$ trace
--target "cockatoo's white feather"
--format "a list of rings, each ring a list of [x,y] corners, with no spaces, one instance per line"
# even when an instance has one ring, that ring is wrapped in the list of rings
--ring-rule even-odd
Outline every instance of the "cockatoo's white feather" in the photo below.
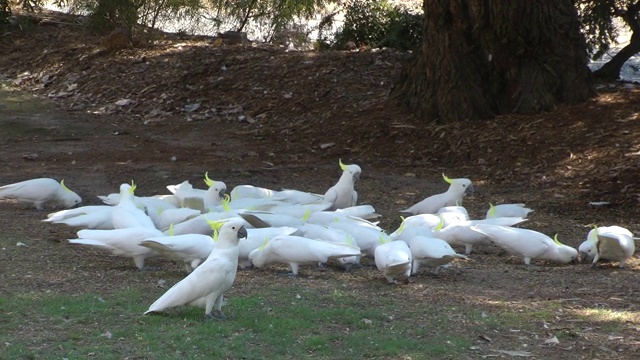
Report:
[[[77,232],[78,239],[69,239],[68,243],[102,247],[109,249],[114,255],[134,258],[133,259],[136,265],[139,269],[143,269],[145,259],[151,256],[157,255],[152,249],[138,245],[142,240],[155,237],[162,236],[162,232],[154,228],[140,227],[130,227],[130,228],[107,230],[95,230],[89,229],[81,230]]]
[[[340,244],[321,241],[299,236],[287,235],[285,236],[277,236],[267,242],[264,246],[254,250],[249,255],[249,259],[255,266],[261,268],[276,263],[281,263],[288,264],[291,270],[293,275],[298,275],[300,265],[305,264],[311,264],[326,263],[329,259],[356,256],[360,255],[360,250],[356,247]]]
[[[473,188],[471,180],[465,178],[449,179],[445,177],[445,180],[451,184],[446,192],[430,196],[400,212],[406,213],[410,213],[415,215],[420,214],[436,214],[441,208],[449,206],[461,205],[464,196],[469,193],[473,192]]]
[[[626,261],[635,254],[635,244],[633,235],[628,229],[618,226],[608,226],[606,227],[600,227],[590,230],[585,241],[579,247],[579,252],[583,261],[592,260],[592,266],[595,266],[599,260],[618,261],[620,267],[624,268]]]
[[[227,222],[221,227],[218,238],[218,242],[205,261],[186,277],[171,288],[150,306],[146,313],[159,312],[172,307],[190,305],[205,307],[205,316],[213,318],[212,312],[214,307],[220,318],[227,318],[221,310],[223,299],[223,294],[231,287],[235,280],[238,261],[238,248],[239,238],[247,237],[243,221],[235,219]]]
[[[411,275],[412,257],[411,250],[405,242],[401,241],[391,241],[389,242],[383,242],[376,247],[374,253],[376,266],[382,273],[389,283],[396,283],[398,278],[402,278],[406,283]]]
[[[529,265],[532,259],[548,260],[565,264],[577,260],[578,254],[577,250],[566,245],[558,243],[548,236],[542,233],[533,230],[516,228],[505,226],[480,224],[471,226],[472,230],[480,232],[486,235],[496,244],[509,252],[523,257],[526,265]]]
[[[48,222],[60,224],[65,224],[74,227],[80,227],[90,229],[102,229],[106,230],[114,228],[112,221],[113,207],[106,205],[90,205],[77,208],[64,210],[49,214],[47,219],[43,220],[44,222]]]
[[[420,265],[430,266],[434,268],[434,272],[437,273],[441,266],[448,264],[457,259],[467,259],[465,255],[458,254],[446,241],[432,237],[416,236],[406,241],[411,250],[413,262],[412,270],[412,274],[416,274],[418,272]]]
[[[66,208],[70,208],[79,204],[82,200],[79,195],[69,189],[65,186],[63,181],[59,183],[55,180],[50,178],[37,178],[16,183],[5,185],[0,187],[0,199],[13,199],[21,202],[32,203],[39,210],[43,210],[46,203],[54,202],[59,204]]]
[[[324,201],[332,204],[332,210],[345,208],[355,206],[358,199],[358,195],[354,187],[355,185],[355,181],[359,180],[361,173],[361,168],[357,165],[354,164],[350,165],[344,165],[340,160],[340,165],[343,171],[342,175],[336,184],[327,190],[324,196]]]
[[[488,220],[490,218],[503,217],[516,217],[527,218],[528,214],[534,210],[525,207],[525,204],[519,203],[517,204],[504,204],[496,205],[490,204],[490,208],[487,211],[485,216]]]

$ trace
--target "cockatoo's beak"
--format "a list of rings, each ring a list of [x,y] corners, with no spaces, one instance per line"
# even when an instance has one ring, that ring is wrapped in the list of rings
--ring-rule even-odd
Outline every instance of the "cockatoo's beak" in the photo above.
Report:
[[[220,198],[224,198],[225,194],[225,190],[223,189],[224,190],[220,190],[219,193]]]
[[[238,238],[247,238],[248,234],[246,229],[243,225],[238,231]]]
[[[474,189],[472,183],[465,191],[465,195],[470,195],[474,193]]]
[[[582,263],[584,263],[588,262],[589,259],[587,253],[581,252],[579,253],[579,257]]]
[[[360,173],[355,173],[353,176],[354,180],[360,180]]]

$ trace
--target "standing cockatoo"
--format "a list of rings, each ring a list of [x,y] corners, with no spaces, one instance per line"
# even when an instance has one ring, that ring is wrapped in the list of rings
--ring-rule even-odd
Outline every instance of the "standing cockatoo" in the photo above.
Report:
[[[67,208],[75,206],[82,201],[81,197],[66,187],[63,179],[59,184],[56,180],[49,178],[37,178],[7,185],[0,187],[0,199],[14,199],[22,202],[33,203],[38,210],[44,210],[44,203],[55,202]]]
[[[578,249],[584,263],[585,262],[592,259],[592,267],[595,267],[599,260],[619,261],[619,267],[624,268],[626,260],[634,255],[635,249],[635,245],[633,235],[628,229],[617,226],[609,226],[607,227],[596,227],[589,232],[587,236],[587,240],[582,243]]]
[[[343,172],[340,178],[336,184],[327,190],[324,196],[324,201],[333,204],[332,208],[330,210],[340,209],[355,206],[357,202],[358,195],[354,188],[355,181],[359,180],[361,172],[361,168],[356,164],[348,165],[343,164],[340,158],[339,164]]]
[[[443,178],[450,185],[447,191],[443,193],[430,196],[412,206],[411,207],[400,211],[404,213],[410,213],[415,215],[420,214],[434,214],[444,207],[457,205],[461,205],[464,195],[474,192],[471,180],[464,178],[451,179],[443,174]]]
[[[220,230],[217,243],[205,261],[186,277],[172,287],[149,307],[145,314],[153,312],[159,312],[169,308],[184,305],[191,305],[205,308],[205,316],[211,319],[216,318],[211,314],[214,307],[221,320],[227,318],[221,310],[223,299],[223,294],[231,287],[235,280],[238,262],[239,248],[239,239],[248,236],[242,220],[234,219],[223,224]]]

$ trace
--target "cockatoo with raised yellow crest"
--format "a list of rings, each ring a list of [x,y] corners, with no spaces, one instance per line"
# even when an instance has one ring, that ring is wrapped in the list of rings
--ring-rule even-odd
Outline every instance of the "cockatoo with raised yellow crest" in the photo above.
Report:
[[[599,260],[619,261],[619,267],[624,268],[627,260],[634,255],[635,249],[635,245],[633,235],[628,229],[618,226],[609,226],[605,227],[595,227],[587,234],[587,240],[582,243],[578,249],[583,262],[591,260],[594,268]]]
[[[156,227],[151,218],[147,215],[145,211],[137,207],[134,201],[134,194],[137,187],[132,181],[132,185],[125,183],[121,184],[120,189],[120,196],[118,204],[114,208],[112,212],[112,223],[115,229],[119,229],[133,227],[144,227],[156,229]]]
[[[340,178],[336,184],[327,190],[324,196],[324,201],[333,204],[331,210],[340,209],[355,206],[358,199],[358,195],[354,187],[357,180],[359,180],[361,173],[361,168],[357,165],[354,164],[348,165],[343,164],[340,158],[339,165],[343,172]]]
[[[449,206],[461,205],[464,196],[473,192],[473,186],[471,180],[464,178],[451,179],[443,174],[443,177],[446,182],[450,184],[448,190],[443,193],[430,196],[410,207],[399,212],[406,213],[410,213],[415,215],[420,214],[436,214],[441,208]]]
[[[231,220],[224,223],[219,230],[218,242],[205,261],[186,277],[172,287],[153,303],[145,313],[159,312],[175,306],[190,305],[205,308],[205,316],[210,319],[214,319],[213,310],[215,309],[219,319],[226,319],[225,315],[221,310],[224,294],[234,283],[237,270],[240,238],[245,238],[247,234],[243,220]]]
[[[60,182],[50,178],[37,178],[20,182],[2,186],[0,188],[0,199],[13,199],[22,202],[31,203],[39,210],[43,210],[46,203],[57,203],[66,208],[70,208],[77,205],[82,201],[81,197],[71,190],[64,184],[64,179]]]

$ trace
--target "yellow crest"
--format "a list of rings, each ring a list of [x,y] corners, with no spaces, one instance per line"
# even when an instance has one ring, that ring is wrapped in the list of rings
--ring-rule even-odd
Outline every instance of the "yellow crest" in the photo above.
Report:
[[[553,239],[556,244],[559,245],[563,245],[558,239],[558,234],[556,233]]]
[[[205,174],[205,178],[204,180],[205,184],[209,187],[212,187],[215,183],[215,181],[209,178],[208,175],[208,170]]]
[[[597,225],[594,224],[593,227],[593,232],[592,232],[590,237],[591,238],[587,239],[597,243],[598,241],[598,229]]]
[[[406,221],[405,217],[401,216],[400,215],[401,221],[401,223],[397,231],[397,235],[400,235],[404,230],[406,226],[405,221],[406,223]]]
[[[339,165],[342,170],[345,171],[347,170],[347,165],[343,164],[340,158],[339,161]]]
[[[168,235],[170,236],[174,236],[174,224],[172,224],[174,223],[170,224],[168,231]]]
[[[60,184],[63,189],[69,192],[71,192],[71,191],[64,183],[64,179],[60,181]]]
[[[135,189],[136,191],[137,186],[132,179],[131,184],[131,186],[128,191],[129,191],[130,194],[133,195],[135,194]]]
[[[490,206],[489,212],[488,212],[490,217],[495,217],[496,211],[495,207],[491,202],[490,204],[489,202]]]
[[[443,173],[442,175],[445,182],[449,183],[447,184],[452,184],[453,182],[453,180],[449,178]]]
[[[212,229],[218,231],[223,226],[226,221],[215,221],[206,219],[207,222]]]
[[[302,217],[302,221],[305,222],[309,219],[311,212],[310,208],[309,210],[308,208],[305,212],[304,216]]]
[[[225,194],[224,197],[223,201],[222,199],[222,204],[224,212],[228,212],[230,211],[230,207],[229,203],[231,202],[231,197],[227,194]]]
[[[268,235],[265,239],[264,243],[258,248],[258,251],[260,251],[264,249],[267,245],[269,241],[269,239]]]
[[[444,226],[444,218],[441,214],[437,216],[441,219],[437,225],[433,230],[438,231],[442,230]]]

